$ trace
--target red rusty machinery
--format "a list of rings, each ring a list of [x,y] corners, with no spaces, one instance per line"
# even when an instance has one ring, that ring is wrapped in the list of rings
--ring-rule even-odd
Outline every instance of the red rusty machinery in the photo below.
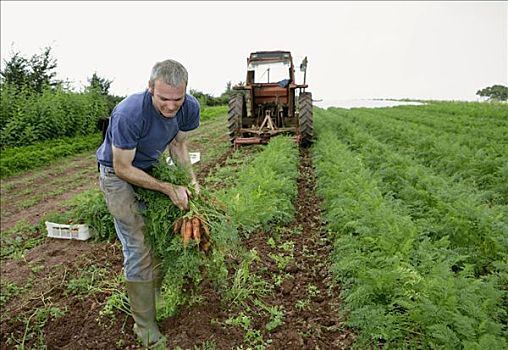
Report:
[[[306,77],[307,57],[301,62],[300,69],[304,74],[304,84],[296,84],[295,79],[295,70],[291,53],[287,51],[260,51],[251,53],[247,61],[247,73],[246,82],[233,88],[237,93],[229,100],[228,124],[230,140],[235,147],[245,144],[267,144],[271,137],[281,134],[291,134],[300,145],[307,146],[312,143],[313,131],[312,94],[304,90],[309,86],[305,83]],[[300,90],[297,97],[296,90]]]

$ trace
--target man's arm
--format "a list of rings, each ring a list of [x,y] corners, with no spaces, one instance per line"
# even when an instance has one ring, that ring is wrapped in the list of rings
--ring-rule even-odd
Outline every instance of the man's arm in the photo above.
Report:
[[[169,150],[171,157],[175,163],[177,163],[182,166],[186,169],[191,177],[191,182],[194,186],[197,192],[199,192],[199,185],[193,170],[187,147],[188,137],[188,132],[179,131],[175,137],[172,141],[169,146]]]
[[[156,190],[165,194],[170,198],[175,205],[181,209],[188,209],[188,198],[190,194],[186,188],[181,186],[177,186],[169,183],[160,181],[156,179],[140,169],[132,165],[135,155],[136,149],[126,150],[112,146],[113,160],[113,167],[117,176],[130,183],[137,186],[152,190]]]

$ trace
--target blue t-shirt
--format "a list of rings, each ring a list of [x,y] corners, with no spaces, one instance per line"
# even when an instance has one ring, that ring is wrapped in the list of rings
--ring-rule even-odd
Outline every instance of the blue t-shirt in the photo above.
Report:
[[[111,167],[113,166],[112,157],[112,145],[121,149],[136,149],[135,157],[133,161],[133,166],[145,170],[151,168],[158,160],[160,156],[179,131],[188,131],[198,128],[200,121],[200,109],[198,99],[186,93],[185,100],[174,118],[166,118],[161,116],[152,103],[152,95],[148,89],[146,91],[131,95],[119,103],[112,112],[104,141],[96,153],[97,159],[100,164]]]

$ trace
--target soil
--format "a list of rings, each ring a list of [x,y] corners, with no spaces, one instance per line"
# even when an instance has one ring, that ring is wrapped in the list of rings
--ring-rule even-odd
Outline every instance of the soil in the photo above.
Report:
[[[98,180],[96,163],[94,155],[86,154],[69,158],[66,164],[55,165],[29,172],[17,177],[15,181],[2,181],[0,226],[2,231],[8,230],[21,220],[31,224],[37,224],[45,213],[54,211],[63,210],[62,203],[66,200],[81,192],[98,186]]]
[[[252,317],[252,328],[260,330],[263,345],[269,349],[349,349],[354,339],[354,334],[345,326],[340,314],[340,288],[332,281],[328,259],[331,247],[326,234],[315,189],[316,183],[309,151],[303,150],[301,154],[295,220],[286,227],[279,228],[278,232],[256,232],[242,241],[246,249],[256,249],[260,259],[252,266],[253,272],[274,287],[274,293],[261,298],[264,304],[283,310],[282,323],[269,331],[265,326],[268,320],[260,305],[249,303],[247,308],[224,304],[217,290],[205,281],[201,286],[203,302],[182,307],[179,314],[160,323],[161,332],[168,337],[168,348],[197,349],[247,349],[253,344],[242,328],[225,324],[227,320],[247,310]],[[116,281],[122,273],[122,251],[118,242],[103,242],[99,243],[63,240],[46,238],[42,243],[26,252],[22,257],[1,260],[2,294],[13,294],[2,307],[0,349],[15,349],[22,338],[26,348],[38,348],[41,343],[48,349],[136,349],[138,345],[132,333],[133,320],[121,311],[114,312],[114,318],[101,316],[106,300],[115,290],[124,286]],[[44,173],[48,175],[29,182],[35,172],[18,177],[15,182],[1,182],[15,188],[17,195],[2,190],[2,232],[22,220],[35,224],[46,212],[62,210],[61,201],[83,190],[97,186],[96,164],[93,156],[70,159],[64,171],[67,180],[79,171],[81,179],[78,187],[68,186],[63,193],[45,197],[26,210],[15,204],[38,193],[49,193],[64,185],[53,181],[63,170],[52,171],[51,167],[37,170],[37,174]],[[68,286],[90,271],[96,271],[96,277],[106,279],[99,292],[78,294],[68,292]],[[280,247],[269,245],[267,237],[276,237],[277,242],[290,241],[294,243],[293,260],[280,272],[271,254],[281,253]],[[232,151],[227,151],[216,159],[200,166],[197,177],[201,181],[230,156]],[[283,281],[274,286],[274,278],[279,273]],[[8,284],[17,288],[8,289]]]

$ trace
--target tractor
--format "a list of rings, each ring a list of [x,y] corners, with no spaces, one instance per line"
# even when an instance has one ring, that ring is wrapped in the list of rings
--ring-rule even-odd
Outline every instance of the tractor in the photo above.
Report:
[[[271,137],[281,134],[293,135],[296,142],[303,147],[309,146],[313,139],[313,125],[312,96],[310,92],[304,92],[308,86],[305,82],[306,78],[307,56],[300,65],[300,70],[304,73],[303,84],[295,84],[295,70],[291,53],[287,51],[260,51],[251,53],[247,60],[247,75],[245,83],[241,83],[232,88],[236,92],[229,101],[228,121],[229,137],[232,144],[236,149],[239,145],[252,144],[267,144]],[[298,88],[299,94],[295,96]]]

